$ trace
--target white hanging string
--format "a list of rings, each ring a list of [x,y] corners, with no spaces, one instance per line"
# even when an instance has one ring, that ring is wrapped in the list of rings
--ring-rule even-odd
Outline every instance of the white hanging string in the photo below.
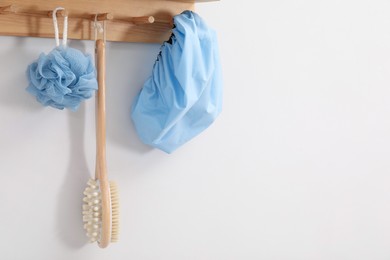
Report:
[[[103,38],[105,44],[106,42],[106,30],[107,32],[106,27],[106,20],[104,20],[103,23],[103,28],[104,26],[103,33]]]
[[[62,7],[58,7],[53,10],[53,21],[55,36],[56,45],[57,47],[60,45],[59,38],[59,32],[57,18],[57,11],[60,10],[64,10],[66,9]],[[63,37],[62,44],[65,48],[67,44],[67,40],[68,22],[68,17],[67,14],[64,18],[63,33]]]
[[[103,27],[97,20],[98,14],[95,15],[94,24],[94,39],[96,42],[98,33],[103,33],[103,38],[105,44],[106,42],[106,22],[104,19],[103,23]]]

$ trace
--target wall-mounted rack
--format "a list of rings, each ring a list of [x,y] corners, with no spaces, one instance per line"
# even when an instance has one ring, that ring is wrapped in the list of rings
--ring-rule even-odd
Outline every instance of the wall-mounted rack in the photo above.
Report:
[[[98,13],[98,20],[107,20],[107,26],[108,28],[106,37],[108,41],[132,42],[156,42],[160,43],[169,38],[172,21],[173,16],[180,13],[185,10],[193,10],[195,2],[202,2],[219,1],[217,0],[180,0],[93,0],[22,0],[0,1],[0,35],[38,37],[43,37],[47,38],[54,37],[53,26],[51,16],[53,9],[59,6],[63,7],[67,10],[58,12],[56,16],[63,16],[68,15],[68,38],[73,39],[77,39],[90,40],[94,39],[93,20]],[[62,26],[62,19],[59,19],[60,26]]]

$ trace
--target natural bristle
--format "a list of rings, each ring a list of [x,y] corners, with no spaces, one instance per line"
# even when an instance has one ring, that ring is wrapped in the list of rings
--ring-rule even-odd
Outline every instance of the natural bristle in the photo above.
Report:
[[[119,237],[119,198],[118,189],[116,184],[114,181],[110,181],[110,191],[111,197],[112,219],[111,238],[111,242],[117,242]]]

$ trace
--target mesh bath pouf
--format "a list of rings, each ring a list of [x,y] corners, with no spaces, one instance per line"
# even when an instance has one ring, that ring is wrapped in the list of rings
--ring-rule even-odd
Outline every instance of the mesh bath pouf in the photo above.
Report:
[[[60,109],[67,108],[76,111],[82,101],[91,97],[97,88],[97,83],[95,73],[95,69],[90,56],[84,54],[80,51],[66,46],[67,40],[67,16],[64,17],[64,29],[62,45],[60,45],[56,14],[57,10],[62,10],[65,8],[59,7],[53,11],[53,19],[56,43],[56,48],[47,54],[42,53],[37,60],[28,66],[27,73],[29,84],[27,91],[34,96],[39,102],[45,106],[51,106]]]
[[[154,65],[152,75],[146,82],[134,101],[132,111],[132,119],[140,139],[145,143],[169,153],[194,137],[207,128],[221,112],[222,102],[222,80],[217,39],[216,34],[197,14],[191,11],[186,11],[174,17],[174,27],[170,39],[162,45],[160,53]]]

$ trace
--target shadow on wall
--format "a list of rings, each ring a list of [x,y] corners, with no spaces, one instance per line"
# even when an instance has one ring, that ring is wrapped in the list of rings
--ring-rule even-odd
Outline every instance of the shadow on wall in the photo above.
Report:
[[[68,40],[68,44],[67,45],[72,48],[74,48],[79,50],[85,54],[88,54],[84,42],[77,40]],[[89,53],[89,56],[90,54],[93,59],[93,53]]]
[[[0,54],[1,60],[6,62],[0,62],[0,70],[2,71],[3,79],[6,78],[7,85],[0,88],[0,100],[1,104],[18,108],[23,111],[37,111],[43,108],[26,90],[28,83],[26,75],[27,67],[40,56],[38,54],[26,51],[27,49],[26,39],[23,37],[14,37],[14,43],[10,49],[5,50]],[[26,64],[21,68],[20,64]],[[7,71],[11,71],[15,73],[7,73]],[[9,78],[11,74],[11,78]]]
[[[83,194],[87,182],[89,178],[95,175],[89,170],[85,154],[84,140],[86,125],[86,105],[84,101],[80,106],[77,112],[74,112],[67,110],[67,114],[69,122],[69,135],[70,145],[69,164],[66,176],[58,195],[57,211],[58,215],[57,219],[58,223],[59,236],[69,248],[76,249],[86,245],[87,239],[83,228],[82,213],[81,215]],[[69,44],[70,47],[78,49],[85,53],[86,49],[85,44],[79,41],[71,41]]]
[[[160,48],[160,44],[114,43],[107,43],[106,76],[107,91],[106,95],[107,117],[107,140],[127,149],[143,154],[152,151],[152,148],[142,143],[138,138],[131,120],[131,106],[135,97],[142,87],[147,78],[151,75],[152,68]],[[24,37],[15,37],[13,47],[1,53],[2,59],[8,61],[0,64],[1,71],[18,71],[21,73],[11,73],[13,78],[7,78],[6,82],[11,85],[0,88],[0,102],[8,106],[13,106],[19,108],[23,111],[40,111],[43,107],[25,90],[28,85],[28,81],[26,75],[27,66],[33,62],[39,57],[39,53],[28,52],[26,40]],[[80,50],[86,53],[86,45],[81,41],[69,41],[69,46]],[[21,68],[19,64],[27,64]],[[41,50],[47,53],[51,50]]]
[[[112,49],[109,48],[111,44],[108,44],[107,53],[106,71],[107,77],[106,81],[107,87],[106,99],[107,127],[107,139],[128,149],[134,150],[140,153],[146,153],[152,149],[140,142],[136,134],[130,118],[131,105],[134,98],[151,72],[155,57],[159,50],[158,46],[151,45],[147,48],[139,46],[132,46],[122,44],[112,45]],[[88,167],[85,153],[84,140],[86,125],[86,104],[82,103],[78,111],[76,112],[67,111],[69,120],[69,133],[71,142],[69,160],[69,165],[67,170],[67,174],[60,190],[58,197],[58,222],[59,238],[71,249],[77,249],[83,247],[87,241],[83,227],[82,216],[81,212],[83,193],[88,178],[95,175]],[[85,51],[85,47],[80,41],[74,41],[69,44],[69,46]],[[139,63],[145,59],[144,65]],[[128,57],[124,57],[123,53],[128,54]]]
[[[135,131],[134,125],[131,120],[131,107],[134,99],[142,87],[147,78],[151,75],[152,69],[161,45],[155,44],[121,43],[110,43],[107,45],[106,78],[107,90],[106,94],[107,104],[107,138],[112,142],[126,149],[130,149],[142,154],[150,152],[154,150],[140,141]]]
[[[73,249],[79,248],[86,244],[87,240],[83,227],[82,216],[81,212],[82,206],[83,192],[90,177],[95,175],[88,168],[87,162],[85,154],[84,143],[86,116],[86,107],[84,102],[80,107],[77,113],[67,110],[69,122],[69,133],[71,142],[70,146],[69,165],[67,170],[67,174],[58,195],[57,211],[58,215],[57,219],[58,223],[59,236],[67,246]]]

